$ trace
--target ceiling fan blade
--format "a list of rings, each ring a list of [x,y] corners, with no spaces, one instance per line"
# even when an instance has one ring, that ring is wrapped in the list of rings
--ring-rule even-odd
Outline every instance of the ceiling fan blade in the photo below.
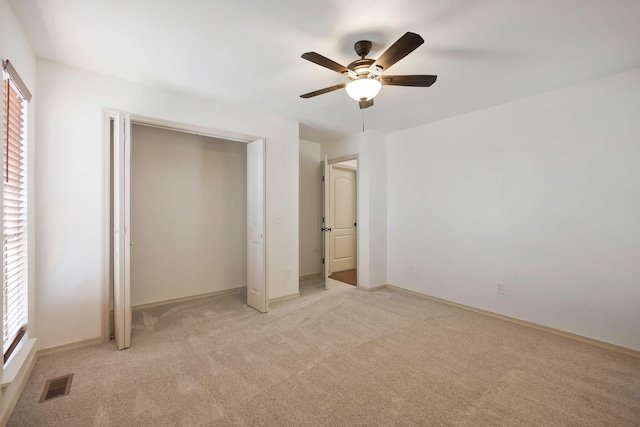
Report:
[[[391,46],[371,65],[370,70],[380,67],[384,70],[386,70],[413,51],[422,44],[424,43],[424,39],[419,35],[411,32],[407,32]]]
[[[346,87],[346,83],[341,84],[329,87],[312,92],[305,94],[299,96],[302,98],[309,98],[323,94],[340,89]]]
[[[428,87],[435,83],[437,76],[433,75],[410,75],[390,76],[384,75],[380,77],[380,82],[384,85],[410,86],[417,87]]]
[[[315,63],[324,67],[342,74],[348,74],[350,70],[344,66],[338,63],[315,52],[306,52],[301,57],[311,62]]]
[[[365,101],[359,101],[359,105],[360,109],[364,109],[373,106],[374,102],[373,98],[369,100]]]

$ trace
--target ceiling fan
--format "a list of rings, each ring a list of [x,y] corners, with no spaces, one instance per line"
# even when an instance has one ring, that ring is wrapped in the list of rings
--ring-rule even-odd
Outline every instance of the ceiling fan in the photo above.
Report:
[[[407,32],[384,52],[377,60],[366,58],[373,44],[367,40],[358,41],[354,46],[354,50],[360,58],[352,62],[346,67],[315,52],[304,53],[301,57],[307,60],[344,75],[352,81],[344,83],[301,95],[301,98],[309,98],[340,89],[345,88],[349,96],[359,102],[360,109],[368,108],[373,105],[373,99],[378,93],[382,85],[422,87],[430,87],[438,77],[434,75],[405,75],[395,76],[381,74],[424,43],[424,39],[419,35],[411,32]]]

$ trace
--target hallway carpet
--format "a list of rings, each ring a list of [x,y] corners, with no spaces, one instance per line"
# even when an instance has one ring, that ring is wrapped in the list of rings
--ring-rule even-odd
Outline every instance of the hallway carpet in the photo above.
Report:
[[[640,359],[610,351],[390,289],[368,293],[348,286],[310,292],[302,297],[273,305],[269,314],[261,314],[245,305],[246,297],[242,292],[135,311],[132,348],[119,352],[112,342],[39,358],[10,421],[9,426],[329,426],[638,426],[640,422]],[[47,379],[74,373],[70,395],[39,404],[38,400]]]

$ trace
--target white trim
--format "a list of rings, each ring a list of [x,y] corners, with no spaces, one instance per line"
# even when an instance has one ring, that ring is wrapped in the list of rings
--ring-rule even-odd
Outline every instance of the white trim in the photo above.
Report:
[[[6,426],[30,376],[35,366],[37,359],[37,354],[35,350],[35,345],[33,344],[17,375],[12,383],[16,387],[3,388],[2,393],[4,397],[8,393],[12,393],[5,407],[0,408],[0,426]]]
[[[339,163],[334,163],[336,164],[331,164],[331,167],[335,168],[340,169],[351,171],[357,171],[357,167],[355,167],[348,165],[343,165]]]
[[[11,79],[14,85],[18,90],[23,99],[27,100],[27,103],[31,101],[32,97],[31,93],[17,71],[16,70],[10,60],[6,59],[7,60],[3,60],[3,70]]]
[[[359,165],[359,154],[351,154],[353,155],[349,155],[332,158],[327,160],[329,165],[330,164],[334,164],[352,160],[356,160]]]
[[[38,350],[37,355],[38,359],[55,354],[61,353],[95,345],[104,343],[102,337],[99,337],[91,339],[57,346],[56,346]]]
[[[3,368],[2,375],[1,387],[5,388],[15,381],[25,364],[33,354],[36,338],[30,339],[23,339],[17,347]]]
[[[168,304],[190,301],[205,298],[240,293],[246,291],[247,287],[245,285],[240,287],[206,293],[189,296],[154,302],[141,304],[132,306],[132,310],[135,311],[143,309],[167,305]]]
[[[387,284],[386,287],[423,298],[480,314],[513,323],[559,336],[619,353],[635,357],[640,358],[640,351],[635,350],[597,340],[576,334],[526,321],[492,312],[457,303],[412,290],[393,285]]]
[[[182,122],[173,121],[146,116],[129,112],[132,123],[174,131],[178,131],[203,136],[228,140],[239,142],[247,143],[264,138],[258,136],[226,131]],[[113,119],[117,113],[123,110],[108,108],[104,108],[103,112]]]
[[[384,285],[380,285],[373,287],[369,287],[359,286],[358,289],[367,292],[374,292],[385,288],[391,285],[382,284]]]
[[[264,263],[263,270],[265,285],[265,296],[266,304],[265,302],[266,312],[269,311],[270,300],[269,294],[270,296],[269,261],[269,245],[270,227],[268,219],[268,199],[267,182],[268,172],[267,168],[268,162],[268,138],[258,138],[254,140],[263,139],[263,219],[263,232],[264,236],[263,241],[263,248],[264,254],[263,261]]]
[[[111,270],[111,225],[110,221],[112,205],[111,204],[111,127],[110,129],[111,120],[115,118],[116,112],[104,109],[103,114],[103,190],[102,198],[103,202],[102,222],[103,226],[103,251],[102,255],[103,259],[103,280],[102,305],[103,309],[102,322],[102,331],[101,335],[102,341],[106,341],[110,339],[110,313],[111,309],[110,305],[111,283],[110,284]]]
[[[322,273],[314,273],[316,274],[312,274],[303,276],[299,276],[299,280],[304,280],[319,279],[323,277]]]
[[[270,304],[282,302],[294,299],[300,297],[300,293],[296,291],[296,293],[279,297],[268,300]]]

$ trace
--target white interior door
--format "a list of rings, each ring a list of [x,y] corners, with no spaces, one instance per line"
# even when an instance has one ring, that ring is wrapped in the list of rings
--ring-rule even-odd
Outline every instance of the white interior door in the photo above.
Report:
[[[113,247],[114,255],[114,333],[116,344],[120,350],[130,347],[131,333],[130,269],[130,169],[131,161],[130,116],[126,113],[117,113],[114,123],[113,148],[113,165],[114,205],[113,209],[114,221],[114,243]]]
[[[357,244],[356,224],[357,218],[357,190],[356,171],[353,167],[338,165],[330,165],[330,223],[330,264],[330,272],[334,272],[355,269],[357,265],[357,256],[356,252]]]
[[[329,168],[327,155],[325,155],[324,161],[323,184],[323,217],[322,228],[324,241],[323,244],[324,249],[323,258],[325,289],[328,289],[328,277],[331,273],[329,266],[329,261],[330,257],[329,252],[329,215],[329,198],[330,194],[329,181]]]
[[[247,248],[248,252],[247,273],[247,304],[259,311],[264,313],[268,312],[268,292],[265,275],[265,244],[264,197],[265,189],[264,166],[265,158],[264,154],[265,148],[265,141],[261,139],[247,145],[247,223]]]

